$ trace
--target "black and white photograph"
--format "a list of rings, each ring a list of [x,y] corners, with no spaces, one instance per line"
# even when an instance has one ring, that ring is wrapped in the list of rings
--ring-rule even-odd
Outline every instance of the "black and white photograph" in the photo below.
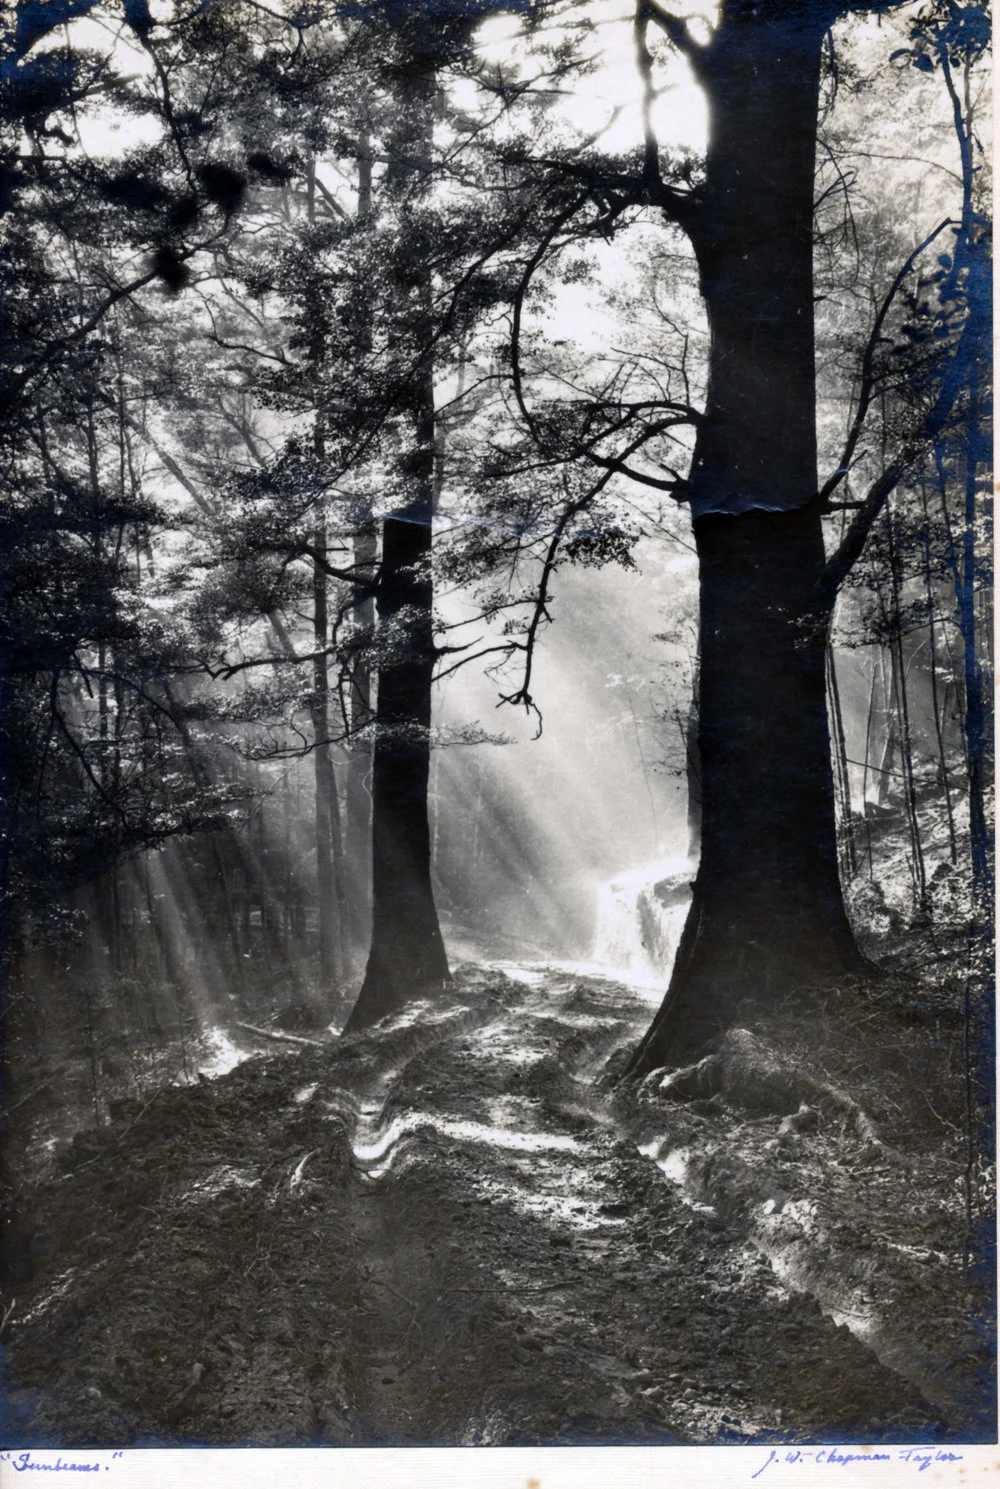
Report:
[[[992,502],[991,15],[982,0],[404,0],[13,0],[0,22],[0,912],[1,916],[0,1471],[126,1471],[134,1449],[699,1449],[773,1483],[819,1466],[853,1484],[860,1459],[957,1484],[964,1447],[997,1443],[996,1358]]]

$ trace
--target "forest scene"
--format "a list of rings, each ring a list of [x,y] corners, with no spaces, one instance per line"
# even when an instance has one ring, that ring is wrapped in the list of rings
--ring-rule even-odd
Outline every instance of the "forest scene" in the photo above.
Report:
[[[4,1446],[271,1447],[957,1443],[996,1441],[990,63],[988,6],[960,0],[615,0],[15,0],[3,16],[0,579],[0,903],[3,939],[0,1326]]]

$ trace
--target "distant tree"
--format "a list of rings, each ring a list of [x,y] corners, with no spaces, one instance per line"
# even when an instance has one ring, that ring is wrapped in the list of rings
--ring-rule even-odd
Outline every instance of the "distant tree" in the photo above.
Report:
[[[184,752],[163,680],[186,662],[182,633],[152,619],[138,599],[151,534],[164,519],[143,484],[134,438],[130,303],[144,289],[176,290],[186,277],[188,259],[224,234],[246,184],[213,155],[213,81],[191,75],[183,105],[172,90],[169,67],[149,48],[151,21],[146,4],[99,7],[94,0],[69,0],[53,6],[16,5],[5,18],[2,49],[3,129],[0,145],[3,211],[4,355],[0,385],[0,453],[4,474],[0,554],[0,883],[11,936],[27,903],[37,912],[80,879],[97,875],[122,855],[218,818],[218,795],[204,792],[182,766]],[[81,122],[94,107],[119,111],[149,127],[158,142],[109,156],[89,152]],[[101,9],[107,45],[79,44],[71,28]],[[129,74],[130,48],[148,54],[151,68]]]

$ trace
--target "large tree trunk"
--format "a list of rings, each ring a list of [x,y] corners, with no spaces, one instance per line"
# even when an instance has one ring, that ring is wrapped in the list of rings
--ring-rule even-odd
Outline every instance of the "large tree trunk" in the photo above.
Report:
[[[825,694],[825,617],[817,616],[813,584],[824,559],[818,520],[809,509],[791,513],[703,517],[694,524],[701,565],[701,649],[699,747],[702,790],[702,844],[693,898],[666,1000],[632,1063],[636,1073],[686,1058],[733,1021],[797,988],[862,965],[844,910],[839,879],[832,771]]]
[[[830,615],[822,594],[824,548],[817,500],[812,252],[814,164],[821,53],[827,17],[816,3],[752,6],[737,0],[725,7],[703,74],[710,105],[710,139],[703,201],[690,224],[711,331],[709,390],[692,466],[691,504],[701,575],[699,741],[702,793],[702,852],[692,901],[666,1000],[629,1066],[633,1075],[685,1059],[745,1012],[745,1005],[767,1006],[807,984],[863,966],[846,918],[838,872],[834,795],[825,694],[825,652]]]
[[[412,444],[399,463],[406,501],[382,523],[382,550],[376,589],[379,653],[372,772],[372,939],[363,985],[345,1030],[364,1027],[418,998],[438,992],[450,976],[432,889],[428,797],[432,682],[435,663],[433,626],[432,539],[434,506],[435,428],[430,271],[416,263],[400,267],[400,303],[420,301],[411,324],[421,362],[411,379],[405,414]],[[388,190],[399,193],[403,212],[430,184],[430,147],[436,86],[432,65],[415,65],[399,85],[399,126],[389,153]]]

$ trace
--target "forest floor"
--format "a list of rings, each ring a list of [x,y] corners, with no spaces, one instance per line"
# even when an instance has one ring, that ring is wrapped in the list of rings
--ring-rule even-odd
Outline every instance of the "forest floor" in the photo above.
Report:
[[[989,1321],[962,1259],[968,1228],[957,1034],[920,993],[921,1018],[899,1018],[899,987],[844,991],[823,1018],[781,1024],[782,1060],[807,1060],[814,1075],[866,1108],[880,1141],[866,1141],[842,1104],[785,1102],[671,1101],[655,1079],[631,1088],[609,1079],[650,1019],[654,1005],[634,988],[563,967],[465,966],[442,1002],[361,1036],[255,1054],[224,1074],[119,1102],[102,1129],[22,1151],[12,1178],[2,1325],[6,1445],[511,1445],[993,1440]]]

